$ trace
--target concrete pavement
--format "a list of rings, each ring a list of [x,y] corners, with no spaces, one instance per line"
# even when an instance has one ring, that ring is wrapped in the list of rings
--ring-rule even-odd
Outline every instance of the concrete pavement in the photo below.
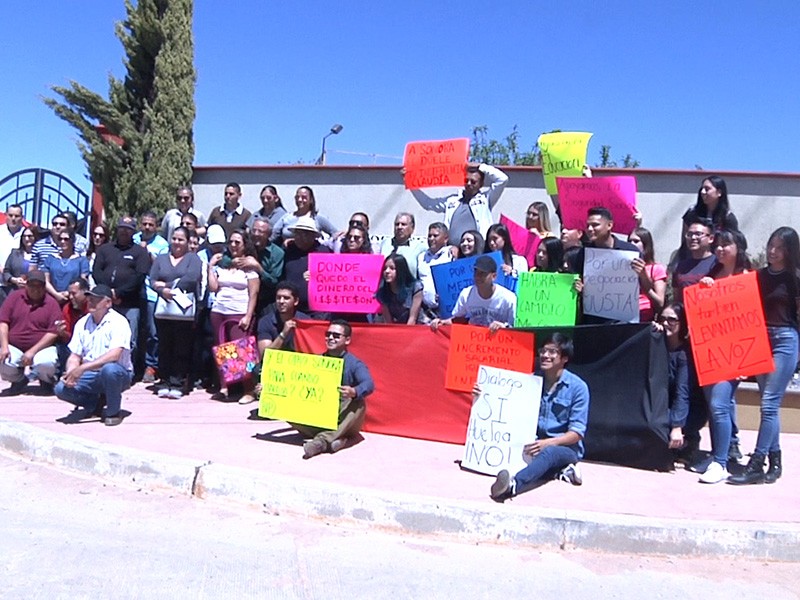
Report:
[[[30,386],[31,393],[14,397],[0,397],[0,450],[75,471],[144,487],[166,489],[201,498],[248,503],[271,513],[362,523],[371,527],[479,541],[494,541],[554,547],[690,555],[729,555],[800,562],[800,503],[796,501],[800,434],[783,434],[784,476],[776,484],[744,487],[698,484],[696,474],[681,470],[670,473],[648,472],[610,465],[583,462],[584,485],[577,487],[555,481],[500,506],[487,497],[492,478],[459,470],[462,446],[365,433],[363,442],[337,453],[302,461],[301,439],[283,423],[254,419],[256,404],[245,406],[213,400],[201,390],[179,400],[158,399],[144,384],[138,384],[124,395],[123,408],[131,413],[118,427],[105,427],[96,419],[69,424],[57,421],[69,413],[71,406],[51,396],[36,395],[39,386]],[[756,433],[742,431],[742,450],[752,450]]]

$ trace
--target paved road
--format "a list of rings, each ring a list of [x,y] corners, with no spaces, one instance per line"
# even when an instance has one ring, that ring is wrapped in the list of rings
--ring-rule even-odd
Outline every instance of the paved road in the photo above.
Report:
[[[773,600],[799,598],[800,564],[638,557],[582,552],[548,552],[497,545],[468,545],[427,538],[399,537],[378,532],[339,527],[320,521],[298,521],[241,508],[111,485],[0,455],[0,598],[294,598],[551,598],[569,595],[575,598],[769,598]]]

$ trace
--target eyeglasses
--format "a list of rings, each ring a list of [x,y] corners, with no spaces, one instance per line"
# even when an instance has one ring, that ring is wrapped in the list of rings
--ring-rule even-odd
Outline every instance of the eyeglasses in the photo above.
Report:
[[[709,234],[707,234],[703,232],[698,232],[688,231],[684,236],[691,239],[696,238],[700,238],[705,237]]]
[[[93,232],[93,237],[106,237],[106,234],[103,232]]]
[[[560,355],[560,351],[556,348],[551,348],[543,347],[539,349],[539,355],[544,356],[557,357]]]
[[[353,235],[349,235],[345,238],[349,241],[363,241],[364,238],[361,236]]]
[[[335,340],[341,339],[345,335],[341,333],[329,331],[325,333],[325,337],[326,339],[331,338]]]
[[[61,242],[70,241],[70,238],[68,237],[60,237],[59,240]]]
[[[53,225],[53,227],[67,227],[67,223],[65,222],[55,222],[54,220]]]
[[[358,220],[350,220],[348,224],[351,227],[358,226],[366,228],[367,227],[366,223],[362,222]]]
[[[660,318],[660,322],[672,325],[679,323],[679,319],[676,317],[663,316]]]

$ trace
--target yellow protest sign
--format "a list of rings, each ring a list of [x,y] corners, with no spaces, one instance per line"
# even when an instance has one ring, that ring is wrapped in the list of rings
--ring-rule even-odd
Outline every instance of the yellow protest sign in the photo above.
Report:
[[[259,401],[259,416],[334,430],[338,427],[340,396],[338,389],[341,384],[344,360],[340,358],[267,349],[264,354],[261,377],[262,391]]]
[[[547,193],[551,195],[557,195],[556,177],[578,177],[582,175],[583,168],[586,163],[586,159],[589,141],[593,134],[585,132],[559,132],[539,135],[538,145],[542,155],[542,169]]]

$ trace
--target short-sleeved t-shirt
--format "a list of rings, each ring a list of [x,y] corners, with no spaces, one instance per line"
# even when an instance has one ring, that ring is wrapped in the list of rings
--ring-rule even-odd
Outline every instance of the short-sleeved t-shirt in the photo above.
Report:
[[[50,296],[46,294],[40,304],[34,304],[29,300],[26,289],[20,289],[13,292],[7,297],[0,308],[0,322],[5,323],[9,326],[8,340],[10,344],[25,352],[39,342],[46,333],[57,333],[55,322],[61,319],[61,311],[57,302]]]
[[[653,308],[652,303],[647,293],[641,292],[639,297],[640,315],[640,322],[645,323],[653,320],[655,316],[655,311]],[[667,275],[666,267],[658,263],[645,265],[645,269],[654,283],[658,281],[667,281]]]
[[[495,284],[495,288],[491,297],[487,299],[481,297],[475,285],[470,286],[461,291],[452,313],[452,317],[468,317],[470,325],[487,326],[496,321],[513,325],[516,311],[516,295],[500,285]]]
[[[252,279],[259,279],[256,272],[233,268],[228,269],[216,267],[215,269],[219,285],[211,311],[216,313],[233,315],[246,314],[249,300],[248,281]]]

